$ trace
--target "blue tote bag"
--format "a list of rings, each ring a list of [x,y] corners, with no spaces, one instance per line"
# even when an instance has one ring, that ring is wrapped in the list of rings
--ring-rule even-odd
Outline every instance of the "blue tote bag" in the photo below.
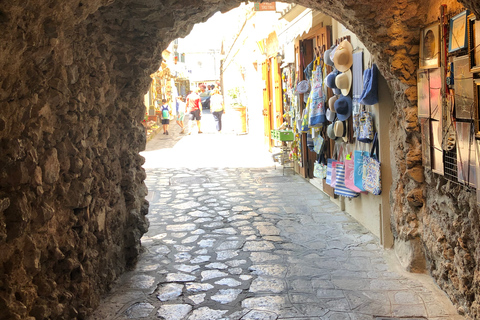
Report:
[[[369,152],[367,151],[355,150],[354,153],[354,185],[359,189],[362,191],[366,191],[363,187],[363,162],[364,156],[369,156]]]

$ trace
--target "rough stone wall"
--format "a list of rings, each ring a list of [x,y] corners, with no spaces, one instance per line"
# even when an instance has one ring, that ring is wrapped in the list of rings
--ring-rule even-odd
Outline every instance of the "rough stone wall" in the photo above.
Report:
[[[52,1],[13,1],[0,4],[0,114],[0,272],[0,311],[0,319],[83,318],[98,302],[99,296],[125,268],[133,264],[139,251],[139,239],[147,228],[143,160],[138,154],[145,145],[144,131],[140,124],[144,111],[142,97],[148,88],[149,76],[160,64],[161,51],[173,39],[186,35],[196,22],[204,21],[216,11],[236,7],[241,1],[229,1],[74,0],[63,3]],[[440,1],[382,0],[298,0],[299,4],[324,11],[354,31],[373,55],[383,75],[388,81],[396,105],[390,124],[394,183],[392,195],[392,228],[397,241],[407,243],[420,255],[424,253],[433,276],[458,305],[474,316],[478,316],[477,262],[480,257],[475,245],[478,241],[477,215],[472,193],[448,184],[421,167],[421,145],[416,103],[416,69],[418,65],[419,29],[434,17]],[[480,6],[477,1],[462,0],[463,4],[478,13]],[[421,267],[414,257],[407,266],[412,272]],[[460,7],[455,1],[448,1],[451,7]],[[440,187],[441,193],[432,192],[434,187]]]

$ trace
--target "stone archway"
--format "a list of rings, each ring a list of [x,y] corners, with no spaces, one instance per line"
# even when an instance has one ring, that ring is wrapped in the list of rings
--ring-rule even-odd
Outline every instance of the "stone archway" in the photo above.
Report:
[[[145,146],[144,133],[140,123],[144,111],[141,96],[150,83],[148,75],[157,69],[162,51],[172,39],[186,35],[195,23],[205,20],[218,10],[226,11],[238,5],[239,1],[233,0],[220,3],[204,1],[188,2],[182,0],[169,2],[114,0],[86,1],[77,0],[66,4],[51,1],[2,4],[0,8],[1,43],[0,54],[0,231],[0,283],[4,289],[0,293],[1,319],[56,318],[83,318],[98,302],[99,295],[106,290],[117,276],[134,263],[139,250],[139,239],[146,230],[148,204],[144,199],[145,194],[143,160],[139,153]],[[419,128],[416,107],[415,71],[417,67],[419,28],[435,17],[440,1],[433,0],[422,3],[405,1],[298,0],[298,4],[323,11],[353,30],[372,53],[393,94],[396,106],[392,119],[392,158],[396,158],[393,201],[394,223],[392,227],[397,238],[407,240],[420,239],[422,231],[420,215],[424,202],[424,179],[421,165]],[[476,305],[475,289],[463,291],[445,281],[444,285],[458,303],[467,306]],[[480,6],[475,0],[461,0],[463,4],[479,15]],[[461,6],[454,1],[449,1],[452,11]],[[442,279],[443,274],[436,274],[437,280]]]

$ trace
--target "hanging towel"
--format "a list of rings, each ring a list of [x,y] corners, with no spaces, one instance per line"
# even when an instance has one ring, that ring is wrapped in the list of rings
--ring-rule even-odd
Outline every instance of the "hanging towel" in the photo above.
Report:
[[[363,51],[359,51],[353,54],[352,77],[353,86],[352,91],[353,97],[353,101],[356,102],[359,100],[363,90]]]

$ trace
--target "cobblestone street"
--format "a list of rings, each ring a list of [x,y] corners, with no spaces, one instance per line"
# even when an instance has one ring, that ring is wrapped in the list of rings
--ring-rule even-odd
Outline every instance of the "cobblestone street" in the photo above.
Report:
[[[169,136],[157,135],[145,150],[150,222],[149,232],[142,237],[143,252],[135,269],[123,275],[110,294],[103,301],[91,319],[131,319],[200,320],[229,319],[233,320],[316,319],[352,319],[371,320],[380,317],[403,317],[435,319],[462,319],[444,293],[437,288],[429,276],[404,273],[399,268],[391,250],[381,249],[377,238],[343,212],[325,195],[301,177],[282,170],[271,161],[271,157],[252,135],[209,134],[209,122],[205,121],[204,134],[180,135],[176,126],[172,125]]]

